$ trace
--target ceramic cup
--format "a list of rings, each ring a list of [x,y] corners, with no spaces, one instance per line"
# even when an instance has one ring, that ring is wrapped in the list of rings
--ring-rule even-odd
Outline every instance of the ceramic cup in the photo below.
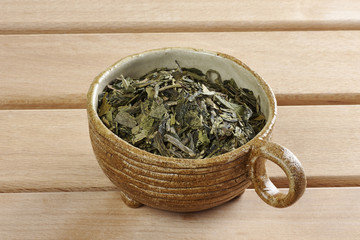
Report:
[[[281,208],[289,206],[297,201],[303,195],[306,185],[306,178],[301,164],[294,154],[283,146],[270,141],[271,133],[273,129],[277,111],[276,100],[272,91],[265,81],[257,74],[239,60],[226,54],[196,49],[184,48],[164,48],[144,52],[126,57],[120,60],[96,77],[90,87],[87,97],[87,108],[90,136],[93,149],[99,164],[106,175],[120,190],[123,201],[130,207],[138,207],[144,204],[154,208],[182,212],[199,211],[220,205],[242,194],[252,183],[259,197],[272,206]],[[261,109],[267,120],[266,125],[253,139],[244,145],[230,152],[214,157],[203,159],[183,159],[158,156],[135,147],[121,139],[113,133],[105,126],[97,115],[98,97],[108,83],[121,74],[135,78],[139,77],[154,69],[163,67],[176,68],[176,59],[182,67],[199,69],[205,72],[210,69],[218,71],[224,80],[233,78],[239,86],[252,90],[257,98],[259,95]],[[278,190],[267,176],[265,165],[266,160],[270,160],[279,166],[286,173],[289,183],[289,189],[287,194],[283,194]]]

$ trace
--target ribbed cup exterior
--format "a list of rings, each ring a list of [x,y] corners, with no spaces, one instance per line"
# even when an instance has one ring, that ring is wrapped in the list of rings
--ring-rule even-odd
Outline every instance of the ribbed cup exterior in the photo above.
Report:
[[[95,78],[88,92],[87,110],[91,143],[96,157],[103,171],[114,184],[119,187],[123,200],[128,206],[137,207],[142,204],[159,209],[181,212],[199,211],[220,205],[242,194],[251,183],[248,171],[249,158],[251,149],[258,140],[269,140],[276,119],[276,101],[273,93],[264,80],[240,61],[223,53],[206,52],[226,59],[229,59],[245,69],[255,77],[258,84],[262,87],[269,102],[269,117],[265,126],[256,137],[243,146],[230,152],[214,157],[206,159],[182,159],[159,156],[137,148],[119,138],[102,123],[96,112],[97,90],[107,73],[111,72],[120,65],[137,56],[142,56],[142,54],[136,54],[120,60]],[[202,50],[181,48],[184,51],[190,51],[194,54],[202,53]],[[151,54],[157,51],[172,51],[171,47],[147,52]]]
[[[161,157],[153,154],[145,153],[139,149],[134,149],[122,140],[113,141],[99,132],[90,120],[89,128],[92,146],[96,157],[103,171],[114,184],[128,197],[142,204],[152,207],[165,210],[184,212],[197,211],[214,207],[222,204],[241,194],[251,183],[247,171],[247,160],[249,155],[249,151],[245,151],[233,158],[223,159],[219,159],[223,156],[214,157],[220,161],[212,161],[207,164],[203,160],[189,159],[195,163],[188,165],[180,161],[174,164],[174,159],[168,162],[158,161]]]

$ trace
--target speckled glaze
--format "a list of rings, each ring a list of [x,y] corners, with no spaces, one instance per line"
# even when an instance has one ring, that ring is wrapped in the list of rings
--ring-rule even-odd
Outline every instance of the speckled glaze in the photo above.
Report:
[[[87,108],[90,136],[93,149],[100,166],[108,177],[120,190],[123,201],[130,207],[137,207],[143,205],[165,210],[181,212],[199,211],[220,205],[243,193],[252,182],[257,193],[268,204],[275,207],[286,207],[296,202],[303,195],[306,185],[306,178],[301,164],[294,154],[278,144],[269,141],[274,125],[277,111],[275,98],[273,92],[263,79],[239,60],[226,54],[190,48],[163,48],[132,55],[122,59],[96,77],[90,87],[87,97]],[[209,69],[216,69],[224,79],[234,78],[238,85],[252,90],[256,96],[260,96],[261,109],[267,118],[267,123],[260,133],[253,139],[238,149],[222,155],[205,159],[184,159],[164,157],[152,154],[137,148],[124,141],[111,132],[101,121],[96,112],[98,99],[98,95],[115,76],[121,73],[126,76],[138,77],[157,67],[176,67],[175,60],[179,62],[182,67],[195,67],[205,72]],[[281,167],[289,179],[289,194],[281,194],[266,175],[265,159],[272,161]]]

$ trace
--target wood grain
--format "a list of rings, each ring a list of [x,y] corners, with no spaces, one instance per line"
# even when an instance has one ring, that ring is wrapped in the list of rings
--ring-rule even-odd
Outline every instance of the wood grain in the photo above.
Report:
[[[360,196],[360,188],[325,188],[321,189],[308,189],[301,200],[291,207],[284,209],[273,208],[263,203],[253,190],[247,190],[241,197],[216,208],[201,212],[184,214],[166,212],[145,207],[137,209],[130,209],[123,203],[118,192],[47,193],[15,193],[0,194],[0,233],[3,239],[131,239],[267,239],[271,236],[277,239],[357,239],[360,234],[360,206],[358,200]]]
[[[58,191],[87,191],[110,190],[115,189],[114,185],[105,177],[97,163],[91,148],[88,132],[86,114],[85,110],[1,110],[0,115],[0,192]],[[308,187],[360,186],[360,164],[358,160],[360,153],[360,134],[357,128],[360,124],[360,106],[306,106],[288,107],[279,107],[277,122],[272,140],[287,147],[301,160],[308,178]],[[282,187],[287,186],[287,179],[279,167],[269,166],[269,173],[276,185]]]
[[[106,190],[115,188],[102,172],[92,152],[87,126],[86,114],[85,110],[49,110],[45,111],[0,111],[0,130],[1,134],[0,139],[0,188],[0,192],[17,191],[80,191],[84,189],[95,190]]]
[[[0,19],[0,34],[59,33],[96,33],[133,32],[178,32],[183,31],[187,32],[202,31],[259,31],[282,30],[360,30],[360,3],[355,0],[342,1],[338,0],[320,0],[316,1],[306,0],[298,1],[294,0],[280,1],[272,0],[266,1],[256,0],[243,2],[243,1],[230,0],[225,2],[216,0],[194,1],[159,0],[155,1],[143,0],[138,1],[112,0],[99,1],[95,0],[80,0],[75,3],[67,0],[49,1],[44,2],[35,0],[2,0],[0,4],[2,11]]]
[[[270,85],[276,94],[279,105],[308,104],[360,104],[359,64],[360,60],[360,31],[331,31],[327,32],[258,32],[236,33],[163,33],[133,34],[119,34],[41,35],[0,35],[0,97],[0,109],[43,108],[84,108],[86,93],[93,78],[117,60],[130,54],[150,49],[168,46],[188,46],[218,51],[230,54],[242,60],[263,77]]]
[[[352,106],[297,106],[279,107],[279,112],[272,140],[283,145],[295,153],[302,163],[308,178],[308,187],[345,186],[360,186],[360,162],[357,160],[360,155],[360,134],[357,129],[360,124],[360,105]],[[269,164],[270,176],[274,176],[274,182],[279,181],[280,186],[287,183],[286,178],[278,176],[285,176],[280,172],[278,167],[275,168]]]

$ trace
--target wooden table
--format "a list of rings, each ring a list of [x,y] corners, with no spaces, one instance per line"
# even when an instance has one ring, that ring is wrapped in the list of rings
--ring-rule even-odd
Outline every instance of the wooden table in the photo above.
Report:
[[[0,229],[0,239],[278,239],[360,239],[360,12],[360,2],[355,0],[249,1],[188,1],[163,0],[151,1],[71,1],[1,0],[0,5]],[[252,189],[247,190],[243,196],[219,207],[198,213],[178,214],[147,208],[131,209],[125,206],[113,184],[103,174],[94,157],[89,140],[85,107],[86,93],[92,79],[109,65],[128,54],[166,46],[187,46],[224,52],[241,59],[260,74],[273,88],[279,104],[277,124],[273,140],[292,150],[302,162],[307,174],[308,187],[302,199],[293,206],[285,209],[275,209],[263,203]],[[276,167],[268,166],[276,186],[286,187],[287,181],[283,173]]]

